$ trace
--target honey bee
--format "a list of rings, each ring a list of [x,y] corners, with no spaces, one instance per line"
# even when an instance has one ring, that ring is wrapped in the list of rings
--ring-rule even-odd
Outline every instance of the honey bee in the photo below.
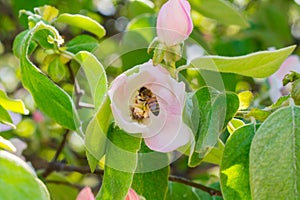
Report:
[[[138,95],[136,96],[134,105],[132,106],[131,107],[131,111],[133,119],[136,119],[137,121],[141,121],[146,118],[149,118],[149,111],[150,111],[156,116],[158,116],[160,108],[156,97],[151,91],[145,87],[141,87],[138,91]]]

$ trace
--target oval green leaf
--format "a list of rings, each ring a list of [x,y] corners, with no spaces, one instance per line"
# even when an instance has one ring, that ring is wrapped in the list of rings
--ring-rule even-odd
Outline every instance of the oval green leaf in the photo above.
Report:
[[[59,15],[59,16],[56,21],[57,22],[65,23],[66,24],[77,27],[92,33],[95,34],[100,40],[106,33],[106,32],[103,26],[101,25],[96,21],[86,16],[85,16],[78,14],[67,14],[66,13]]]
[[[31,168],[22,160],[16,156],[12,154],[5,151],[0,151],[0,185],[1,185],[0,189],[1,199],[33,199],[46,200],[50,200],[49,194],[45,186],[36,176]]]
[[[223,198],[228,200],[235,199],[251,200],[250,186],[249,181],[249,156],[250,146],[255,132],[255,128],[253,124],[249,124],[251,125],[246,125],[236,130],[229,138],[226,143],[220,168],[220,178]]]
[[[257,52],[243,56],[234,57],[214,56],[204,56],[197,58],[193,59],[189,65],[180,67],[179,66],[178,71],[189,68],[200,69],[228,73],[233,73],[251,77],[258,78],[264,78],[269,76],[277,71],[284,60],[292,53],[296,46],[292,46],[284,48],[277,50],[267,51],[263,51]]]
[[[80,35],[78,36],[77,36],[71,40],[66,44],[67,50],[67,51],[71,52],[75,54],[79,52],[80,51],[86,51],[91,52],[97,48],[99,44],[98,40],[91,36],[87,35]]]
[[[269,116],[260,127],[257,131],[253,139],[250,151],[250,183],[252,199],[266,200],[273,199],[279,200],[290,199],[300,199],[300,127],[300,107],[296,106],[289,106],[278,110]]]

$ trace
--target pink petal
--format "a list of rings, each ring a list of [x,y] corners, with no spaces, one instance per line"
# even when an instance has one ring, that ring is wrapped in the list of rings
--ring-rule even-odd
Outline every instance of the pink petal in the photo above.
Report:
[[[95,199],[90,187],[86,187],[82,189],[78,195],[76,199],[77,200],[95,200]]]
[[[190,129],[182,122],[178,122],[178,118],[177,120],[175,116],[172,120],[171,116],[168,121],[167,124],[160,133],[150,138],[145,138],[145,142],[148,147],[153,150],[161,152],[169,152],[175,150],[180,147],[186,144],[190,141],[192,137],[192,133]],[[180,129],[176,129],[172,128],[172,125],[176,125],[173,123],[180,123]]]
[[[125,200],[140,200],[139,196],[137,194],[134,190],[130,188],[126,197]]]

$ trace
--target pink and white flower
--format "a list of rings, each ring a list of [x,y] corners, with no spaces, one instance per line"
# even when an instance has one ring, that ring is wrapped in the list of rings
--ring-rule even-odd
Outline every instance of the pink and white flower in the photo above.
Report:
[[[157,23],[157,27],[156,25],[158,38],[162,42],[164,42],[168,46],[172,46],[178,44],[187,39],[192,31],[193,27],[192,18],[191,20],[190,12],[191,8],[189,2],[186,0],[170,0],[164,4],[161,8],[158,14]]]
[[[146,144],[150,149],[161,152],[170,152],[188,143],[192,134],[191,131],[183,121],[182,118],[182,114],[185,101],[185,84],[182,82],[178,82],[170,76],[167,70],[160,66],[154,67],[151,61],[150,61],[139,66],[137,66],[140,72],[129,75],[122,74],[114,80],[108,94],[111,100],[111,107],[115,122],[120,128],[131,134],[140,134],[144,139]],[[153,112],[150,107],[153,105],[142,105],[145,101],[140,100],[140,92],[142,88],[148,90],[155,98],[151,100],[154,106],[158,104],[159,112]]]
[[[270,89],[269,91],[271,100],[274,102],[276,102],[280,96],[281,97],[282,95],[286,95],[290,92],[291,88],[291,84],[290,83],[285,86],[284,87],[282,81],[284,77],[284,76],[292,71],[294,71],[300,73],[300,66],[299,57],[296,55],[291,55],[283,62],[278,71],[277,71],[272,75],[268,78],[269,84],[270,82]]]

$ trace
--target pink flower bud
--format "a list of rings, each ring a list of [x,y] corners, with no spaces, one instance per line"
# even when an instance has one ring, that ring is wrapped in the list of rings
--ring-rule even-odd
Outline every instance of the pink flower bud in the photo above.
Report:
[[[183,82],[178,82],[170,76],[166,69],[160,66],[154,67],[151,61],[138,66],[139,72],[128,76],[124,74],[122,74],[115,79],[108,93],[111,100],[111,105],[112,111],[116,124],[128,133],[133,134],[140,134],[144,139],[146,144],[150,149],[162,152],[170,152],[188,143],[192,134],[190,130],[182,120],[182,116],[185,100],[185,86]]]
[[[190,10],[191,10],[189,2],[186,0],[170,0],[164,4],[161,8],[158,14],[157,25],[157,31],[158,39],[162,42],[169,46],[172,46],[180,43],[188,38],[193,29],[193,25],[190,14]]]
[[[271,100],[274,102],[276,102],[280,96],[285,95],[286,95],[290,92],[291,88],[291,84],[290,83],[285,86],[284,87],[282,81],[284,77],[284,76],[292,71],[294,71],[300,73],[300,66],[299,57],[296,55],[291,55],[283,62],[278,71],[277,71],[272,75],[268,78],[268,80],[270,84],[270,92],[269,90]]]
[[[77,200],[95,200],[95,198],[92,192],[90,187],[86,187],[82,189],[78,195],[76,199]]]
[[[126,200],[140,200],[139,196],[137,194],[134,190],[130,188],[125,199]]]

